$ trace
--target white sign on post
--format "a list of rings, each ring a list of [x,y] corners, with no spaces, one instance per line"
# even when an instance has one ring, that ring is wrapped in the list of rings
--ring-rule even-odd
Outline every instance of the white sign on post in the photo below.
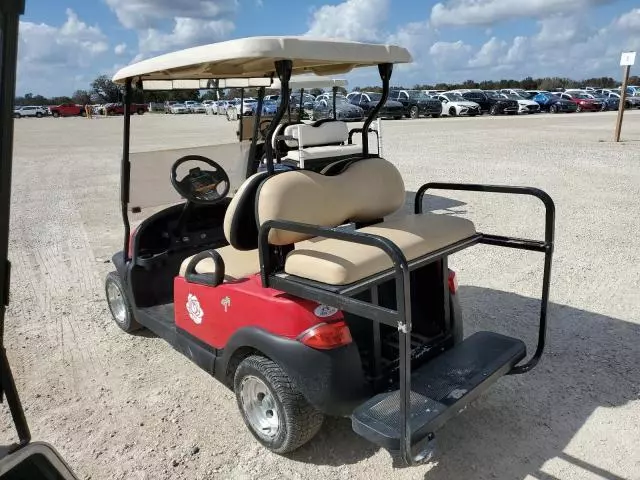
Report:
[[[621,56],[620,66],[631,66],[635,64],[636,54],[636,52],[623,52]]]

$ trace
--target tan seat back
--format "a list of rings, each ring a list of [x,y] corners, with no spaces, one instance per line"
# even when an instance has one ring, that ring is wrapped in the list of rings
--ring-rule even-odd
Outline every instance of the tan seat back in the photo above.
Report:
[[[328,176],[305,170],[288,171],[270,177],[264,181],[258,191],[258,206],[257,211],[260,226],[270,220],[286,220],[328,227],[334,227],[349,222],[368,222],[382,218],[394,212],[405,204],[405,188],[401,175],[392,163],[380,158],[370,158],[355,162],[338,175]],[[274,245],[288,245],[310,238],[306,235],[278,230],[272,230],[269,235],[269,242]]]

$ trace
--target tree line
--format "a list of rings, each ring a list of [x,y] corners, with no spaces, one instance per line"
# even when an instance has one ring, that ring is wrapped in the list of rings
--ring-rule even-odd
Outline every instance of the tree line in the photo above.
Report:
[[[416,84],[411,88],[419,90],[436,90],[473,89],[494,90],[506,88],[521,88],[527,90],[552,90],[560,88],[576,88],[584,86],[591,86],[599,88],[616,88],[620,83],[611,77],[596,77],[578,81],[564,77],[547,77],[534,79],[530,76],[521,80],[509,79],[493,80],[477,82],[469,79],[461,83]],[[32,105],[56,105],[66,103],[86,104],[103,103],[117,103],[123,101],[123,90],[106,75],[101,75],[92,82],[88,90],[77,90],[70,96],[46,97],[38,94],[28,93],[15,99],[15,106]],[[221,92],[210,90],[204,92],[180,90],[172,91],[152,91],[144,92],[133,90],[133,101],[140,103],[195,100],[212,100],[237,98],[241,96],[241,89],[228,89]],[[381,86],[356,87],[352,90],[381,91]],[[640,85],[640,76],[632,76],[629,80],[629,85]],[[257,96],[257,89],[246,89],[245,97]],[[308,92],[314,95],[322,93],[318,88]],[[280,93],[276,91],[270,92],[275,94]]]

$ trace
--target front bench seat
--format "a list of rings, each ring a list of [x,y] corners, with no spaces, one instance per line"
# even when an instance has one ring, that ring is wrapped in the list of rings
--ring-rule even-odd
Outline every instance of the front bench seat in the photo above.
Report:
[[[261,225],[270,220],[286,220],[327,227],[335,227],[351,222],[369,224],[357,231],[383,236],[394,242],[403,252],[407,260],[412,260],[475,235],[476,231],[473,223],[465,219],[448,215],[420,214],[403,214],[386,221],[381,220],[399,209],[405,204],[405,187],[400,173],[390,162],[378,157],[356,161],[335,176],[326,176],[313,172],[300,170],[281,173],[265,180],[258,192],[258,217]],[[295,245],[295,249],[287,255],[284,267],[285,273],[331,285],[349,284],[392,268],[391,260],[379,249],[345,241],[320,238],[309,239],[307,235],[276,229],[269,231],[268,242],[275,246]]]

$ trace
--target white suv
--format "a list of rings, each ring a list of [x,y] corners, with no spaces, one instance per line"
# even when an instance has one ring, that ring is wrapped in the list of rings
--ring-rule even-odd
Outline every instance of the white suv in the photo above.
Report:
[[[14,118],[30,117],[34,117],[41,118],[48,115],[48,109],[44,107],[38,106],[25,106],[14,109]]]

